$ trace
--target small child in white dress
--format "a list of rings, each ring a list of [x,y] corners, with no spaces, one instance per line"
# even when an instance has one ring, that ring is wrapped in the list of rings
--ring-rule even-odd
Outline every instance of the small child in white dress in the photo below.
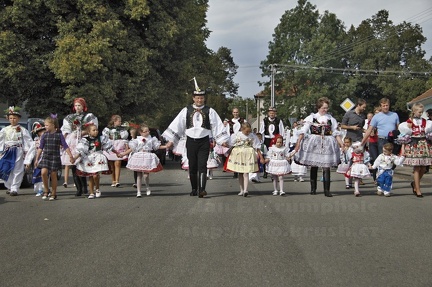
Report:
[[[88,136],[81,138],[76,147],[76,151],[78,154],[75,158],[75,160],[80,159],[76,164],[77,171],[76,172],[77,176],[84,177],[89,177],[89,185],[90,189],[88,198],[91,199],[101,197],[100,184],[100,173],[109,170],[108,161],[107,157],[103,154],[103,150],[116,152],[113,148],[112,141],[104,135],[98,136],[99,133],[98,128],[95,124],[91,124],[86,127],[86,129]]]
[[[343,139],[344,145],[344,146],[341,150],[341,157],[340,155],[341,162],[338,166],[336,173],[337,171],[337,173],[345,175],[347,171],[348,171],[351,164],[351,159],[353,150],[352,145],[352,140],[350,137],[346,137]],[[352,188],[352,179],[353,178],[344,176],[345,178],[346,189],[348,189]]]
[[[284,183],[284,175],[291,173],[291,167],[288,160],[293,156],[294,152],[289,153],[289,147],[283,146],[283,139],[281,135],[277,135],[273,140],[275,144],[270,146],[267,154],[266,163],[267,161],[266,169],[267,173],[272,174],[272,178],[274,189],[272,194],[276,196],[276,195],[280,194],[282,196],[286,194],[283,189]],[[279,181],[279,190],[278,192],[277,185]]]
[[[213,147],[215,146],[215,141],[211,139],[210,142],[210,151],[209,156],[207,162],[207,179],[212,179],[213,177],[213,169],[217,168],[219,166],[220,160],[219,156],[218,155],[215,151]]]
[[[369,165],[370,160],[370,156],[368,152],[364,150],[364,146],[359,142],[355,142],[352,146],[353,151],[351,155],[351,160],[352,164],[344,177],[353,178],[354,184],[354,194],[357,198],[361,196],[359,189],[361,179],[371,176],[369,171],[370,163]]]
[[[393,165],[401,166],[405,160],[405,156],[397,156],[392,154],[393,148],[393,144],[389,143],[385,143],[383,147],[383,153],[378,156],[373,165],[371,169],[377,169],[377,195],[382,195],[384,192],[384,196],[389,197],[391,194],[393,175],[394,174]],[[402,150],[402,154],[405,152]]]
[[[137,198],[141,198],[141,192],[142,180],[143,176],[146,186],[146,193],[148,197],[151,193],[149,182],[149,174],[152,172],[160,172],[163,168],[158,157],[153,151],[160,149],[166,149],[167,147],[160,142],[156,137],[151,137],[149,127],[145,124],[141,124],[140,129],[141,136],[131,140],[128,145],[129,149],[122,153],[119,153],[119,157],[130,154],[126,168],[138,172],[137,177]]]

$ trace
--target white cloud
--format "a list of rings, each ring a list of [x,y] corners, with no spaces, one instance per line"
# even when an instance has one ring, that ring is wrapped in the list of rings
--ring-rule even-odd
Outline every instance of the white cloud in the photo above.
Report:
[[[210,0],[207,18],[207,26],[212,32],[207,42],[209,48],[216,51],[221,45],[231,49],[234,60],[239,67],[235,81],[240,84],[239,95],[243,97],[251,97],[262,89],[256,82],[266,80],[261,77],[260,62],[265,59],[268,53],[268,42],[272,40],[272,35],[276,26],[280,23],[280,19],[284,12],[297,6],[297,0]],[[364,20],[371,17],[383,9],[389,11],[389,17],[395,25],[405,21],[420,25],[423,29],[423,34],[429,39],[424,47],[428,58],[432,55],[432,5],[429,0],[416,0],[412,1],[400,0],[348,0],[344,1],[332,0],[309,0],[309,2],[316,6],[321,14],[326,10],[335,14],[348,28],[352,25],[357,26]]]

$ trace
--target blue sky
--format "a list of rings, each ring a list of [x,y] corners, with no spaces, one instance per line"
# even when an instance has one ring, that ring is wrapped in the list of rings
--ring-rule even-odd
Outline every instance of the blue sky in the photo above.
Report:
[[[207,27],[212,31],[206,45],[215,52],[219,47],[224,46],[230,49],[235,62],[239,67],[235,80],[239,85],[239,95],[244,98],[252,97],[262,89],[257,82],[267,80],[262,78],[259,63],[266,58],[268,51],[268,42],[272,40],[272,35],[284,12],[297,6],[297,0],[210,0],[207,16]],[[389,17],[395,25],[405,21],[420,25],[423,29],[423,33],[428,39],[423,48],[427,53],[427,58],[432,57],[432,2],[428,0],[415,0],[411,1],[401,0],[348,0],[344,1],[336,0],[309,0],[309,2],[316,6],[321,14],[326,10],[337,15],[339,19],[343,21],[346,27],[353,25],[357,27],[362,21],[373,16],[379,11],[384,9],[389,11]]]

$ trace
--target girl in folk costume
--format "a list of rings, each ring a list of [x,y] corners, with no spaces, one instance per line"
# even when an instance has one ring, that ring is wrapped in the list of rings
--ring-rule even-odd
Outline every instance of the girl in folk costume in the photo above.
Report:
[[[351,160],[353,151],[352,144],[352,140],[350,137],[346,137],[343,139],[344,147],[340,149],[340,154],[341,162],[338,166],[336,172],[340,174],[344,174],[344,176],[349,169],[351,165]],[[346,190],[352,188],[352,178],[348,177],[345,177]]]
[[[289,141],[289,150],[290,152],[294,150],[297,141],[302,127],[302,122],[300,121],[298,122],[294,122],[292,128],[290,132]],[[307,170],[306,166],[295,163],[295,161],[291,161],[291,165],[292,175],[294,175],[294,181],[297,182],[304,182],[303,176],[307,174]]]
[[[63,135],[59,130],[59,124],[57,119],[57,115],[50,115],[52,116],[45,119],[44,123],[46,131],[42,136],[39,147],[38,147],[35,159],[35,168],[40,168],[41,172],[44,189],[44,193],[42,199],[47,199],[50,192],[49,189],[49,179],[51,179],[51,195],[49,199],[51,201],[57,199],[57,171],[62,168],[60,153],[60,146],[67,153],[71,162],[75,162],[73,156],[67,144]]]
[[[30,149],[27,153],[25,157],[24,163],[27,171],[29,170],[31,165],[33,165],[33,161],[36,155],[36,152],[40,145],[40,141],[42,136],[45,132],[45,126],[38,122],[35,122],[32,127],[32,131],[36,136],[32,145]],[[33,173],[32,182],[34,186],[34,190],[37,196],[43,196],[43,185],[41,172],[40,168],[37,167],[33,169]]]
[[[258,162],[259,169],[258,172],[250,173],[249,174],[249,180],[250,180],[255,183],[261,183],[260,174],[264,169],[265,164],[263,164],[260,162]],[[261,143],[260,146],[261,153],[264,158],[266,158],[268,150],[266,146],[263,141],[262,134],[258,132],[257,131],[256,135],[260,142]]]
[[[12,196],[17,196],[23,179],[24,171],[24,160],[25,154],[30,148],[33,141],[29,132],[23,127],[19,125],[19,120],[22,116],[19,112],[19,107],[10,106],[6,112],[6,117],[11,124],[0,130],[0,179],[4,180],[4,184],[7,189],[6,193]]]
[[[398,138],[406,138],[406,141],[399,141],[405,146],[403,147],[405,154],[405,160],[403,164],[406,166],[412,166],[414,170],[413,175],[413,180],[411,183],[413,194],[419,197],[423,197],[421,191],[420,183],[422,178],[426,171],[427,166],[432,165],[432,144],[431,140],[432,126],[432,121],[421,118],[424,111],[424,107],[423,104],[417,103],[412,106],[412,111],[410,117],[406,122],[399,125],[399,130],[401,134]]]
[[[354,195],[357,197],[361,196],[359,189],[360,181],[364,178],[372,176],[369,171],[370,163],[370,157],[368,152],[364,150],[364,146],[359,142],[355,142],[352,146],[353,151],[351,155],[351,161],[352,163],[349,169],[345,175],[346,178],[353,178],[354,184]]]
[[[213,177],[213,169],[217,168],[219,165],[220,161],[219,157],[214,150],[215,142],[213,139],[210,139],[210,150],[209,157],[207,161],[207,179],[212,179]]]
[[[151,172],[157,172],[162,170],[163,168],[157,156],[153,151],[160,149],[166,149],[167,147],[160,142],[156,137],[151,137],[149,127],[143,123],[140,127],[141,136],[139,136],[135,139],[130,141],[128,145],[129,149],[118,155],[122,157],[129,154],[130,154],[126,167],[131,170],[138,172],[137,179],[137,197],[140,198],[141,194],[142,178],[144,177],[146,188],[146,193],[148,197],[151,193],[149,182],[149,176]]]
[[[119,152],[125,152],[127,145],[127,141],[129,134],[125,126],[122,126],[121,117],[118,115],[113,115],[107,127],[103,128],[102,134],[107,137],[112,141],[113,145],[113,149]],[[112,152],[104,151],[105,156],[107,157],[110,169],[112,172],[112,182],[111,187],[119,187],[120,185],[119,181],[121,169],[122,160],[126,160],[127,156],[120,158],[116,154]]]
[[[231,139],[230,141],[232,149],[225,163],[225,170],[230,171],[237,172],[240,188],[240,192],[238,195],[246,197],[248,196],[249,173],[259,171],[257,159],[259,155],[261,163],[266,163],[265,162],[260,149],[261,143],[253,132],[249,123],[242,123],[240,131],[236,134],[231,135]]]
[[[315,196],[317,185],[317,173],[319,167],[323,168],[324,179],[323,183],[325,196],[332,197],[330,190],[330,168],[339,164],[340,160],[340,149],[343,145],[338,128],[338,123],[328,112],[330,102],[328,98],[323,97],[318,99],[316,107],[318,112],[305,118],[303,127],[295,148],[295,161],[299,164],[311,166],[310,172],[311,194]]]
[[[70,114],[64,118],[63,123],[61,130],[72,153],[72,154],[76,154],[76,147],[81,138],[87,134],[86,129],[86,125],[91,123],[98,127],[98,120],[96,116],[91,113],[87,112],[88,108],[86,102],[83,98],[75,98],[73,102],[73,112],[75,113]],[[88,193],[87,188],[87,182],[85,177],[78,177],[76,174],[76,166],[72,164],[63,152],[62,160],[62,164],[65,165],[65,181],[63,185],[67,188],[67,181],[69,170],[71,166],[73,178],[77,191],[75,196],[80,196]]]
[[[98,136],[99,132],[97,126],[93,124],[87,124],[86,131],[87,136],[83,137],[79,142],[75,150],[79,153],[76,159],[81,158],[76,164],[77,171],[76,174],[80,177],[89,177],[89,184],[90,190],[88,198],[91,199],[101,197],[100,184],[100,172],[109,171],[108,160],[102,151],[111,151],[116,152],[113,148],[112,140],[111,142],[105,135]]]
[[[274,139],[272,139],[270,148],[267,153],[267,165],[266,169],[269,174],[272,174],[272,179],[274,188],[273,195],[277,195],[279,194],[282,196],[286,194],[283,189],[284,183],[284,175],[291,173],[291,168],[288,160],[293,156],[294,152],[292,153],[289,152],[289,147],[283,146],[283,137],[280,135],[276,135]],[[279,192],[277,189],[277,185],[279,181]]]

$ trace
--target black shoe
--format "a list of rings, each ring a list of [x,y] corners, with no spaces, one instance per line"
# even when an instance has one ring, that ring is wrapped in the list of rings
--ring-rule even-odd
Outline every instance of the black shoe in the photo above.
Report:
[[[200,191],[198,196],[200,197],[198,198],[203,198],[206,194],[207,196],[207,192],[204,190],[205,191]]]
[[[415,190],[414,182],[410,182],[412,183],[410,184],[412,188],[412,191],[414,195],[418,195],[417,194]]]
[[[197,196],[197,190],[192,190],[190,194],[190,196]]]
[[[316,190],[313,190],[309,193],[312,195],[316,195]]]
[[[333,195],[329,192],[331,191],[325,191],[324,193],[326,197],[332,197]]]
[[[238,173],[234,173],[233,178],[238,178]]]
[[[263,178],[267,178],[268,176],[269,175],[265,172],[263,175]]]
[[[77,191],[79,192],[76,192],[75,196],[78,197],[82,196],[82,192],[81,191]]]

